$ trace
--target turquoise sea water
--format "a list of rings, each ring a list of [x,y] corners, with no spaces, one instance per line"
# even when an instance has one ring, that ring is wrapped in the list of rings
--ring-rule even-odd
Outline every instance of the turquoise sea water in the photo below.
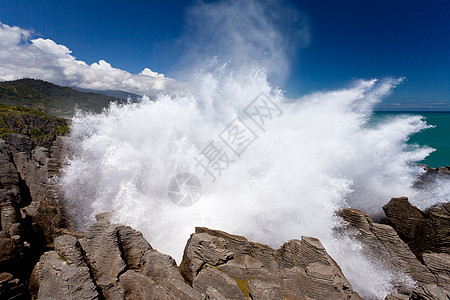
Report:
[[[415,134],[410,137],[409,144],[417,144],[423,146],[427,145],[437,150],[432,153],[424,160],[419,162],[434,167],[450,166],[450,112],[376,112],[374,115],[374,122],[378,121],[382,119],[396,117],[403,114],[423,116],[428,124],[436,126],[433,128],[427,129]]]

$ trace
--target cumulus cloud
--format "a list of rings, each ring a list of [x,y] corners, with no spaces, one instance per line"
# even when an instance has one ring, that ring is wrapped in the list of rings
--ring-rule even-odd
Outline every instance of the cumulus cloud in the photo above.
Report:
[[[135,74],[113,67],[107,62],[103,60],[89,65],[71,55],[72,51],[64,45],[58,44],[52,40],[43,38],[31,39],[32,32],[21,28],[0,23],[0,80],[11,80],[28,77],[45,80],[64,86],[74,86],[87,89],[102,90],[122,90],[143,95],[150,95],[170,89],[175,83],[173,79],[168,78],[163,75],[146,68],[140,74]]]

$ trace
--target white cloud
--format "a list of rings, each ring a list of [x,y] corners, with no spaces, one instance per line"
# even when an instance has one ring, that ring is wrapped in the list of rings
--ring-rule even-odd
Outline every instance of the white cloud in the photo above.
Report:
[[[0,46],[5,47],[3,46],[7,46],[10,43],[17,44],[23,39],[29,38],[30,32],[22,29],[18,27],[11,27],[5,24],[0,23]]]
[[[123,90],[139,94],[153,95],[158,92],[167,90],[174,85],[175,81],[147,68],[137,75],[111,66],[108,62],[101,60],[97,63],[89,65],[71,55],[72,51],[64,45],[57,44],[53,40],[40,38],[30,39],[32,32],[21,28],[0,23],[0,80],[11,80],[28,77],[45,80],[64,86],[74,86],[82,88],[98,90]]]
[[[65,46],[56,44],[53,40],[47,39],[38,38],[38,39],[31,40],[32,44],[36,47],[45,52],[49,54],[53,54],[55,57],[62,58],[69,58],[72,60],[76,59],[74,57],[69,54],[73,51],[71,51]]]
[[[149,76],[157,78],[155,77],[164,77],[164,74],[160,74],[151,70],[148,68],[144,68],[144,69],[140,74]]]

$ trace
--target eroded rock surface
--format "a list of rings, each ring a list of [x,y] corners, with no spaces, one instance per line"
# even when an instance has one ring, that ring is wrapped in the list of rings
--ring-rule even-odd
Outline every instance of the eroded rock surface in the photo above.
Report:
[[[104,218],[97,218],[103,221],[93,224],[81,236],[77,233],[57,237],[54,242],[55,250],[44,254],[34,269],[30,287],[33,297],[43,299],[50,295],[52,286],[59,285],[54,292],[59,298],[72,299],[72,295],[77,295],[78,299],[356,299],[361,299],[318,239],[303,236],[301,240],[291,240],[277,250],[261,244],[248,241],[244,237],[202,227],[198,227],[188,240],[180,266],[169,256],[152,248],[139,232],[127,226],[111,224]],[[415,285],[401,281],[394,282],[398,291],[385,297],[391,300],[422,299],[449,299],[449,255],[444,252],[424,252],[420,261],[390,225],[376,223],[364,212],[353,209],[343,209],[340,214],[347,223],[346,230],[362,242],[364,255],[378,258],[382,264],[399,274],[407,274]],[[76,292],[67,292],[76,287]]]
[[[20,134],[8,134],[5,140],[0,139],[0,272],[11,274],[13,278],[0,284],[0,298],[21,297],[27,297],[29,275],[34,265],[41,255],[47,248],[52,247],[53,239],[58,235],[60,230],[67,225],[63,214],[61,202],[61,192],[54,176],[58,174],[65,156],[65,149],[66,141],[64,137],[58,137],[53,143],[51,150],[35,145],[32,139]]]
[[[425,211],[421,211],[410,203],[406,197],[400,198],[392,198],[390,202],[383,207],[389,222],[398,233],[401,238],[406,242],[415,255],[422,259],[422,253],[427,251],[434,252],[442,252],[450,254],[450,203],[443,203],[430,208]]]
[[[443,182],[441,181],[448,181],[450,178],[450,166],[433,168],[425,165],[422,165],[424,169],[425,172],[423,174],[416,183],[415,186],[419,188],[425,188],[434,184],[438,183],[438,184]]]
[[[347,229],[356,232],[355,237],[362,243],[365,254],[381,261],[392,270],[397,270],[402,274],[408,274],[418,286],[409,289],[397,281],[398,294],[394,293],[388,296],[387,299],[448,299],[449,283],[450,257],[447,243],[442,243],[448,236],[449,229],[447,224],[449,216],[447,208],[448,204],[441,204],[424,212],[411,205],[406,198],[393,198],[384,208],[390,222],[394,227],[384,224],[375,223],[366,213],[355,209],[344,209],[339,213],[347,223]],[[415,256],[412,250],[426,249],[428,250],[417,252]],[[403,241],[414,241],[412,248],[411,243],[407,244]],[[424,243],[426,246],[418,247],[418,243]],[[441,252],[431,252],[436,249]],[[435,238],[436,234],[442,238]]]
[[[282,246],[278,251],[267,246],[250,242],[243,237],[205,228],[196,228],[196,233],[192,235],[186,246],[183,260],[180,267],[182,273],[186,280],[203,293],[231,299],[241,299],[246,296],[255,299],[284,299],[288,297],[303,299],[360,299],[359,295],[353,291],[351,286],[333,259],[329,256],[319,240],[305,236],[300,240],[292,240]],[[235,288],[238,287],[241,293]]]
[[[317,239],[305,237],[300,240],[292,240],[278,250],[259,244],[250,242],[243,237],[205,228],[197,228],[187,244],[183,261],[180,269],[172,258],[153,249],[138,231],[126,226],[111,224],[107,222],[98,222],[89,227],[81,240],[68,234],[55,238],[55,250],[46,252],[35,267],[32,275],[30,289],[34,298],[44,299],[52,296],[61,299],[250,299],[360,299],[331,257],[327,254],[321,243]]]
[[[361,211],[354,209],[342,209],[341,215],[348,224],[349,228],[358,230],[357,237],[364,247],[363,251],[369,256],[380,260],[392,270],[398,270],[410,276],[414,280],[421,284],[430,284],[437,283],[435,276],[429,271],[427,267],[422,264],[410,250],[408,246],[402,241],[395,230],[390,226],[373,222],[369,215]],[[401,285],[400,281],[398,284]]]
[[[80,240],[72,235],[59,236],[55,240],[55,251],[51,251],[44,254],[36,265],[32,275],[30,289],[34,298],[43,299],[51,296],[51,287],[56,284],[60,288],[52,293],[59,299],[196,299],[202,299],[202,295],[186,284],[175,262],[170,256],[160,253],[152,248],[139,232],[127,226],[112,224],[105,222],[98,222],[89,227]],[[72,287],[78,287],[76,296],[70,292]]]

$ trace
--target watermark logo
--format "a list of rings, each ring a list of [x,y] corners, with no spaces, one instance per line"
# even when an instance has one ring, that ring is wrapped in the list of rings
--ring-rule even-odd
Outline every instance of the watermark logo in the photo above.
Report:
[[[263,93],[262,93],[252,101],[244,110],[248,117],[250,117],[255,124],[263,131],[265,131],[266,123],[267,122],[274,119],[276,117],[280,117],[283,113],[281,109],[277,106],[275,102],[268,97]]]
[[[272,120],[282,115],[282,111],[273,100],[263,93],[261,93],[243,110],[242,114],[247,116],[243,119],[238,117],[234,120],[222,131],[218,134],[218,139],[214,141],[210,141],[206,146],[194,159],[196,162],[195,168],[202,168],[202,176],[207,177],[213,182],[222,176],[223,172],[229,169],[230,165],[240,158],[247,148],[259,138],[257,132],[265,132],[267,124]],[[177,206],[189,206],[194,204],[199,200],[202,190],[200,180],[192,174],[188,173],[180,173],[171,180],[168,191],[169,197]]]
[[[200,199],[202,192],[202,186],[200,180],[194,175],[190,173],[179,173],[174,177],[170,180],[168,187],[168,197],[174,204],[178,206],[185,207],[190,206],[194,204]]]
[[[237,118],[232,122],[219,134],[219,138],[223,141],[228,148],[232,150],[235,155],[239,157],[257,138],[258,140],[258,136],[241,118]]]

